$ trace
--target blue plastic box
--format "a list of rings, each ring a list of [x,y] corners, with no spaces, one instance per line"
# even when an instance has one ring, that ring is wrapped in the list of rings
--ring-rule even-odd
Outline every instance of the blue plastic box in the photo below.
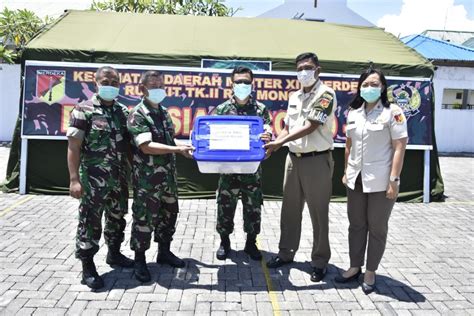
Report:
[[[197,162],[200,172],[205,173],[238,174],[251,174],[256,172],[261,161],[264,159],[265,153],[260,135],[264,132],[262,118],[255,116],[233,116],[217,115],[215,116],[201,116],[196,118],[191,138],[192,144],[195,148],[194,157]]]

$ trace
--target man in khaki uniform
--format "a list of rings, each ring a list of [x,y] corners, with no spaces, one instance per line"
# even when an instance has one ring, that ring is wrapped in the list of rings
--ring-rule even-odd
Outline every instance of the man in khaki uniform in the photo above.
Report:
[[[306,201],[311,217],[313,229],[313,247],[311,257],[311,265],[313,269],[311,276],[312,282],[320,282],[326,274],[326,267],[331,255],[328,236],[328,217],[329,203],[332,191],[332,184],[333,162],[331,151],[333,147],[332,127],[334,120],[334,112],[337,105],[334,91],[322,83],[319,79],[320,68],[317,56],[313,53],[303,53],[296,58],[297,76],[302,88],[291,95],[285,120],[285,127],[276,140],[265,145],[269,153],[278,149],[286,143],[289,148],[289,153],[286,159],[283,189],[283,200],[281,214],[281,233],[278,256],[267,262],[268,268],[276,268],[293,261],[300,242],[302,213]]]

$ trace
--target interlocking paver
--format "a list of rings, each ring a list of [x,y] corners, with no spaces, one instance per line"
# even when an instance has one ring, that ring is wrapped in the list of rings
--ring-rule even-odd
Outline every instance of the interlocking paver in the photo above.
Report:
[[[100,316],[117,316],[115,315],[122,316],[129,316],[131,313],[131,311],[125,310],[118,310],[114,309],[110,310],[105,310],[101,309],[99,313]],[[144,315],[146,314],[141,314]]]
[[[330,203],[330,237],[332,252],[328,276],[322,283],[311,283],[309,260],[312,242],[311,226],[308,214],[304,213],[300,248],[293,264],[277,269],[269,269],[272,287],[275,292],[270,296],[267,287],[267,280],[260,263],[249,260],[242,250],[245,243],[240,204],[237,209],[235,231],[231,236],[233,251],[227,261],[219,261],[214,256],[220,240],[215,231],[215,200],[181,200],[176,234],[172,244],[173,251],[187,261],[187,268],[177,269],[155,264],[157,248],[154,244],[147,254],[153,281],[144,285],[134,279],[132,269],[114,269],[105,264],[106,247],[102,244],[96,260],[99,273],[104,274],[106,288],[95,293],[80,283],[81,267],[74,255],[74,236],[77,218],[77,201],[65,196],[36,196],[0,217],[0,315],[52,315],[147,315],[273,315],[273,306],[279,306],[281,315],[427,315],[446,314],[463,315],[474,314],[474,252],[472,244],[474,237],[471,225],[474,219],[474,195],[468,180],[474,172],[474,158],[440,157],[446,188],[447,202],[426,204],[397,203],[391,217],[387,248],[378,273],[376,292],[366,296],[356,284],[336,285],[333,280],[338,271],[347,268],[348,261],[346,204]],[[263,209],[262,232],[259,237],[259,243],[266,259],[278,252],[280,201],[266,201]],[[15,194],[0,194],[0,212],[26,197]],[[131,217],[128,213],[125,241],[122,248],[126,256],[134,256],[129,247]]]
[[[36,309],[34,308],[22,308],[15,314],[18,315],[23,316],[23,315],[27,316],[25,315],[32,315]]]
[[[56,305],[57,301],[58,300],[39,299],[30,299],[25,303],[25,307],[37,307],[35,308],[42,307],[53,307]]]
[[[197,299],[197,295],[195,294],[189,293],[191,294],[185,293],[187,294],[183,294],[183,298],[180,304],[179,310],[182,311],[194,311],[196,308]]]
[[[49,315],[56,316],[61,316],[66,314],[66,309],[56,308],[37,308],[33,314],[33,315],[51,316]]]
[[[169,311],[175,311],[179,309],[179,302],[154,302],[150,304],[150,310]]]
[[[8,306],[4,309],[5,313],[5,314],[9,314],[13,315],[17,313],[25,304],[28,300],[29,299],[23,298],[15,298],[17,299],[12,299],[8,304]]]

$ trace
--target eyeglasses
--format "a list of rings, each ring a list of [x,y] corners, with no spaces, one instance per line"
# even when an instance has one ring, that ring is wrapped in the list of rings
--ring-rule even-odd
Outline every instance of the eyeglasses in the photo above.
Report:
[[[237,80],[233,82],[236,84],[250,84],[253,82],[246,80]]]

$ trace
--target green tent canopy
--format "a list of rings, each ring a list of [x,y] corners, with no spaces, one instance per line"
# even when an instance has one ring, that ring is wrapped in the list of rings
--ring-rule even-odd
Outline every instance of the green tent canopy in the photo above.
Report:
[[[274,70],[294,70],[294,59],[298,54],[308,51],[317,52],[323,67],[323,72],[357,74],[371,61],[389,75],[403,76],[430,77],[433,73],[433,67],[431,63],[383,29],[296,20],[164,15],[85,11],[69,11],[53,25],[43,32],[29,43],[23,56],[24,60],[81,61],[127,64],[156,64],[200,67],[202,58],[258,60],[272,60]]]
[[[431,63],[392,35],[379,28],[353,26],[297,20],[249,18],[162,15],[88,11],[67,11],[58,21],[44,30],[28,44],[22,56],[22,65],[27,60],[84,62],[123,64],[200,67],[202,58],[223,59],[260,60],[271,61],[273,70],[295,70],[294,58],[302,52],[317,52],[323,72],[338,74],[358,74],[372,62],[386,74],[394,76],[432,78],[434,69]],[[29,192],[48,193],[67,193],[68,179],[65,141],[28,140],[28,176],[27,187]],[[194,163],[179,159],[178,164],[181,197],[214,197],[218,176],[200,175]],[[423,182],[423,151],[407,151],[405,163],[401,200],[421,201]],[[280,198],[285,151],[281,152],[264,162],[264,192],[267,198]],[[4,190],[16,190],[18,186],[20,128],[16,129],[10,157]],[[442,200],[444,189],[440,173],[435,141],[433,135],[434,149],[431,153],[431,200]],[[335,199],[345,197],[345,190],[340,181],[343,163],[343,150],[335,148],[334,154],[336,165],[333,194]]]

